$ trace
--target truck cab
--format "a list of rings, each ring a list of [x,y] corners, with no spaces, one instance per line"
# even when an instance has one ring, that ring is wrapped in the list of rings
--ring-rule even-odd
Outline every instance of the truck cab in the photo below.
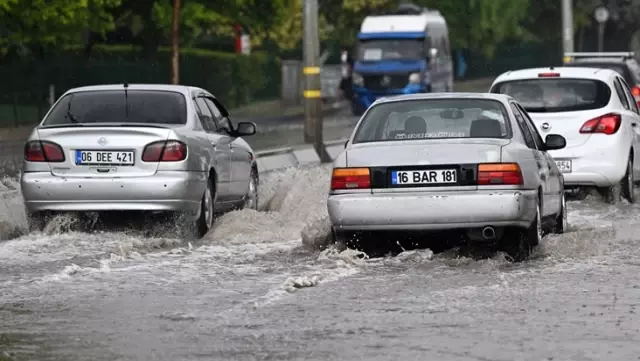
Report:
[[[402,94],[437,92],[448,92],[453,90],[453,63],[450,50],[447,23],[439,11],[421,8],[414,5],[402,5],[392,14],[365,17],[359,33],[353,68],[353,86],[352,113],[357,116],[362,115],[377,98]]]

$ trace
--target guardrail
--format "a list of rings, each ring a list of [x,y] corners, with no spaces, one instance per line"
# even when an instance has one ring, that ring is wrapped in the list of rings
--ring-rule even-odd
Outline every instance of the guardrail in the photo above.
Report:
[[[296,147],[285,147],[260,151],[256,153],[259,172],[263,173],[291,167],[318,164],[322,163],[313,146],[307,145]],[[332,159],[335,159],[344,148],[345,144],[348,140],[348,138],[338,140],[325,142],[326,149]]]

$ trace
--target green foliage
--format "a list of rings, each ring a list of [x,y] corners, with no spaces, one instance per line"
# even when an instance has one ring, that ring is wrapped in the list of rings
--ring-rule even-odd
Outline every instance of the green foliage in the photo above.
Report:
[[[166,43],[170,39],[172,0],[0,0],[0,51],[9,45],[30,48],[82,43],[83,36],[89,31],[102,35],[120,25],[129,28],[137,44],[143,44],[148,51]],[[415,4],[441,10],[449,25],[452,47],[468,49],[492,58],[499,44],[512,40],[557,42],[560,38],[560,0],[413,0]],[[183,0],[180,33],[182,47],[196,47],[200,44],[216,42],[220,37],[234,37],[234,25],[240,24],[251,36],[254,48],[269,44],[283,52],[299,47],[302,36],[302,0]],[[365,16],[389,10],[397,6],[398,0],[320,0],[319,31],[321,39],[331,44],[353,45],[360,25]],[[576,26],[583,26],[590,23],[590,14],[593,4],[593,0],[574,0],[574,17]]]
[[[119,5],[122,0],[34,0],[30,1],[8,0],[0,0],[0,27],[4,34],[0,38],[0,47],[15,46],[27,47],[32,46],[47,47],[72,42],[81,42],[83,36],[89,29],[94,32],[102,34],[114,28],[114,20],[112,14],[108,11]]]
[[[90,59],[84,59],[82,46],[68,46],[63,48],[56,58],[43,62],[30,62],[8,65],[0,68],[0,77],[6,80],[0,83],[0,94],[13,92],[23,94],[35,90],[27,102],[36,104],[45,101],[49,84],[54,84],[58,94],[70,88],[91,84],[136,83],[169,83],[170,50],[164,47],[159,49],[156,60],[150,61],[140,60],[140,48],[132,46],[96,46]],[[230,108],[247,104],[252,101],[277,98],[280,93],[280,64],[278,59],[261,53],[256,53],[249,56],[187,48],[181,50],[180,67],[181,84],[203,87],[217,96]]]

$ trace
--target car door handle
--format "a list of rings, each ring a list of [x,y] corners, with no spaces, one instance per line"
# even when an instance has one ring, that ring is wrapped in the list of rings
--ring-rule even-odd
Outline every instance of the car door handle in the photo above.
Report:
[[[635,127],[639,124],[637,122],[633,122],[631,123],[632,127]]]

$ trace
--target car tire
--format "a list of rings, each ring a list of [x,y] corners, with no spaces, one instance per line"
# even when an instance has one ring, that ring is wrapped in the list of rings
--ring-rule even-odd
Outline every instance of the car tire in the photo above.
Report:
[[[352,101],[351,104],[351,111],[353,116],[362,116],[366,110],[364,106],[358,102]]]
[[[534,248],[542,239],[542,232],[541,211],[540,202],[537,203],[536,210],[536,215],[530,226],[527,228],[509,228],[505,233],[499,245],[499,250],[504,252],[510,257],[513,262],[522,262],[529,258]]]
[[[626,199],[630,203],[635,203],[636,198],[635,193],[635,181],[633,173],[633,159],[630,157],[627,164],[627,169],[625,175],[621,181],[622,197]]]
[[[200,214],[199,218],[195,221],[195,238],[199,239],[205,236],[208,231],[212,228],[215,218],[215,192],[212,180],[210,178],[207,182],[207,187],[203,195],[200,206]]]
[[[243,209],[252,209],[257,211],[259,204],[259,179],[257,171],[254,169],[252,169],[251,172],[247,194],[246,193],[244,202]]]
[[[552,233],[558,234],[562,234],[566,232],[568,228],[568,214],[566,206],[566,197],[563,191],[561,202],[561,208],[559,213],[556,217],[552,229]]]

